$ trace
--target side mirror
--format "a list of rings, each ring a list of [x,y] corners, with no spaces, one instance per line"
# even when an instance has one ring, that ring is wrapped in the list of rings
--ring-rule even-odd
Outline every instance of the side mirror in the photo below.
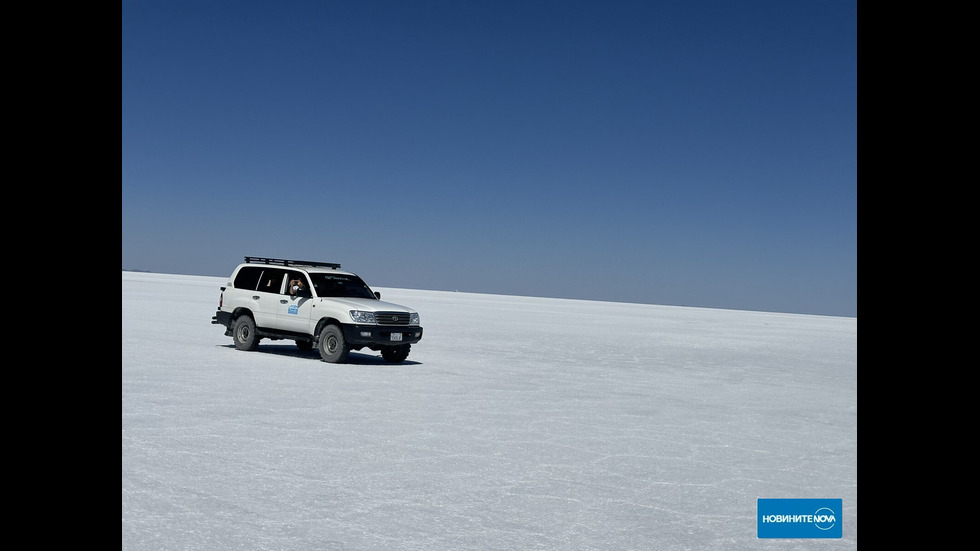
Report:
[[[381,298],[381,293],[376,291],[374,293],[377,299],[380,300]]]

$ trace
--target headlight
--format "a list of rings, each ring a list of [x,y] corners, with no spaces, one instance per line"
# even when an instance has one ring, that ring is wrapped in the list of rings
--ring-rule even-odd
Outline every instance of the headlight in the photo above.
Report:
[[[371,324],[375,324],[376,320],[375,316],[373,312],[360,311],[356,310],[351,310],[350,315],[352,319],[355,323]]]
[[[420,317],[418,313],[411,313],[410,316],[410,320],[409,325],[413,325],[416,326],[420,325]]]

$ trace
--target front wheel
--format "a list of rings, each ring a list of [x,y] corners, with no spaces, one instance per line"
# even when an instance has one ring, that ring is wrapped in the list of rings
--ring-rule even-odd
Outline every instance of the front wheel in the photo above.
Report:
[[[318,343],[318,349],[323,361],[331,363],[343,363],[347,359],[350,349],[349,345],[346,342],[342,330],[335,325],[328,325],[322,329]]]
[[[257,334],[254,321],[250,316],[245,315],[240,317],[234,322],[234,326],[232,331],[235,347],[240,350],[253,351],[257,349],[260,340]]]
[[[404,345],[389,347],[384,347],[381,349],[382,357],[387,361],[391,363],[399,363],[404,361],[408,357],[411,347],[408,343]]]

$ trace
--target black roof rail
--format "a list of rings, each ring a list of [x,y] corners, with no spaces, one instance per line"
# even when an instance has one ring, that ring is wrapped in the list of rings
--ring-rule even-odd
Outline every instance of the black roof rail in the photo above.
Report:
[[[286,266],[304,266],[327,267],[335,269],[338,269],[342,266],[338,263],[332,263],[311,261],[295,260],[245,256],[245,263],[259,263]]]

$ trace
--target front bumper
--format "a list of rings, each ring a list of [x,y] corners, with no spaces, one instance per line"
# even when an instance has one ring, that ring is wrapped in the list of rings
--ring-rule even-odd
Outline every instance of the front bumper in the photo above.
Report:
[[[421,326],[360,325],[359,325],[344,325],[343,329],[346,342],[353,347],[374,346],[394,346],[418,343],[422,337],[423,331]],[[393,340],[392,334],[400,335],[400,340]]]

